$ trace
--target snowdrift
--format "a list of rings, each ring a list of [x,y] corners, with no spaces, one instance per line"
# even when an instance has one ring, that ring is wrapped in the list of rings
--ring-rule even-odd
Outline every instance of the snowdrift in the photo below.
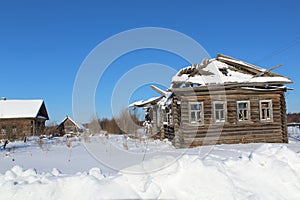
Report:
[[[78,172],[74,174],[64,174],[55,168],[50,172],[37,173],[35,169],[24,169],[18,165],[0,175],[0,189],[1,199],[121,199],[139,199],[144,198],[150,199],[224,199],[300,199],[300,160],[299,153],[292,148],[299,149],[299,145],[294,146],[274,144],[256,144],[255,146],[249,145],[243,149],[238,145],[221,145],[216,147],[216,151],[201,159],[197,154],[197,148],[177,159],[173,164],[158,171],[152,172],[153,166],[162,165],[174,157],[167,155],[163,155],[157,156],[138,165],[131,166],[129,171],[136,171],[140,173],[132,174],[120,172],[112,175],[106,175],[98,168],[93,168],[86,172]],[[243,150],[247,148],[251,150]]]

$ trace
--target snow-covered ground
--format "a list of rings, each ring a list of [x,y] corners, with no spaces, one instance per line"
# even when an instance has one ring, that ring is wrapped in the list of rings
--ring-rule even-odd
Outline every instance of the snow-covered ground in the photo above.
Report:
[[[6,149],[0,151],[0,199],[139,199],[143,198],[180,199],[300,199],[300,143],[297,139],[291,139],[290,144],[245,144],[208,146],[189,149],[176,149],[167,141],[132,139],[117,135],[111,135],[107,137],[99,135],[87,138],[75,138],[71,139],[61,138],[40,140],[36,138],[30,138],[26,143],[22,142],[9,143]]]

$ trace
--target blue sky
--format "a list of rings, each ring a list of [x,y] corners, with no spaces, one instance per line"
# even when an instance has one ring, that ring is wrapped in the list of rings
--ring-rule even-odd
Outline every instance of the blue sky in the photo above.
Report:
[[[108,0],[104,1],[88,0],[83,1],[47,0],[11,0],[0,2],[0,62],[1,76],[0,95],[12,99],[27,99],[40,98],[44,99],[52,122],[59,122],[67,115],[72,115],[72,97],[73,85],[78,71],[85,58],[99,43],[116,34],[130,29],[144,27],[162,27],[172,29],[184,33],[202,45],[213,58],[218,53],[232,56],[260,66],[268,69],[282,62],[283,66],[274,71],[291,78],[295,83],[289,86],[296,89],[287,93],[288,112],[300,112],[298,101],[300,94],[298,90],[300,84],[299,71],[300,63],[299,59],[300,47],[300,1],[292,0],[268,0],[262,1],[256,0],[230,1],[203,0],[205,1],[149,0]],[[154,50],[145,50],[130,53],[115,61],[108,69],[99,83],[96,96],[96,107],[99,117],[111,117],[110,100],[114,84],[127,71],[138,65],[152,62],[165,64],[177,70],[187,65],[186,61],[166,52]],[[137,90],[131,99],[136,100],[156,96],[147,85]]]

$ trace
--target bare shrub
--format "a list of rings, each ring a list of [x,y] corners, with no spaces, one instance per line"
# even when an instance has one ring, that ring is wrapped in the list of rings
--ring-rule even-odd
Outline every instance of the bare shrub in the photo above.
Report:
[[[127,139],[128,139],[126,135],[124,135],[123,140],[123,148],[126,150],[128,150],[128,146]]]

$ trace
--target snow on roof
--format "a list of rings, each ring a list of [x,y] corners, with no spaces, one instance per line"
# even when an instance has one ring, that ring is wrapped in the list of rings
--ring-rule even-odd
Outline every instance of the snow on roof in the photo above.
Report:
[[[172,102],[173,97],[172,99],[173,92],[166,92],[166,95],[157,103],[162,106],[168,106],[166,107],[171,106]]]
[[[220,84],[233,83],[281,83],[293,83],[289,78],[281,76],[277,74],[269,72],[271,75],[264,74],[263,76],[259,76],[259,74],[267,72],[267,70],[255,66],[235,59],[231,59],[227,57],[218,56],[218,58],[205,61],[201,64],[194,65],[181,69],[172,79],[172,84],[181,83],[186,83],[204,85]],[[225,63],[225,61],[241,65],[244,67],[244,70],[232,65]],[[246,70],[251,70],[251,73],[245,71]],[[253,73],[257,72],[257,74]],[[224,60],[224,62],[221,61]]]
[[[230,57],[219,54],[217,57],[218,60],[237,64],[250,68],[263,72],[267,71],[265,70],[267,69],[261,68],[259,67],[248,63],[240,60],[238,60],[234,58],[230,58]]]
[[[155,103],[161,99],[163,97],[161,96],[157,97],[153,97],[147,100],[142,100],[131,103],[128,107],[142,107],[148,104]]]
[[[42,100],[0,100],[0,119],[15,118],[34,118],[38,117],[38,114],[42,105],[44,101]]]

